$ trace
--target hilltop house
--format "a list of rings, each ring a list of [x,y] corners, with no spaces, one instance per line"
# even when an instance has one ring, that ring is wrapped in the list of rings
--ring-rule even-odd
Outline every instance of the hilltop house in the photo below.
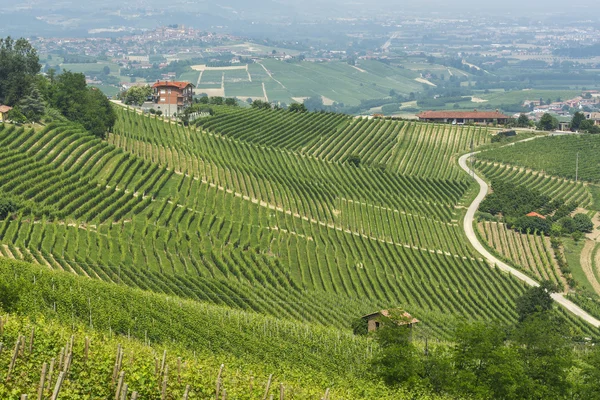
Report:
[[[405,325],[409,328],[412,328],[415,323],[421,322],[413,317],[408,313],[402,310],[398,309],[393,309],[389,310],[382,310],[369,314],[363,316],[360,318],[367,320],[368,332],[376,331],[382,324],[381,318],[383,317],[392,319],[395,324],[400,325]]]
[[[467,123],[478,124],[487,124],[494,123],[505,124],[509,117],[497,111],[492,112],[486,111],[479,111],[475,110],[473,111],[425,111],[417,115],[420,121],[442,123],[463,124]]]
[[[7,121],[9,111],[13,108],[5,105],[0,105],[0,122],[4,122]]]
[[[193,103],[193,89],[194,85],[188,82],[166,81],[158,81],[152,85],[153,92],[152,95],[153,101],[156,105],[156,109],[162,111],[163,115],[170,117],[182,111]]]

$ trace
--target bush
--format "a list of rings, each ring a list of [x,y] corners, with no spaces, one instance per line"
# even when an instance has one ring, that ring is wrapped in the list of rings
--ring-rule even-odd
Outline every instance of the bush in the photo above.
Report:
[[[579,214],[574,215],[573,219],[576,231],[591,233],[594,228],[593,222],[592,221],[590,217],[586,214],[579,213]]]
[[[2,220],[6,218],[10,215],[18,210],[18,205],[11,200],[10,199],[0,198],[0,220]]]

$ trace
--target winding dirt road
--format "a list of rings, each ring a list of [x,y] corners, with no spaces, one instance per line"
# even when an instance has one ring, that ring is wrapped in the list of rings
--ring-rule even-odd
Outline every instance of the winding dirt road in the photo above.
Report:
[[[531,286],[539,286],[539,283],[528,276],[503,262],[487,251],[479,241],[474,230],[474,216],[480,204],[488,193],[489,188],[486,182],[477,175],[467,164],[468,158],[480,152],[474,152],[463,155],[459,159],[459,163],[460,167],[476,180],[480,187],[478,195],[470,205],[467,210],[464,220],[464,228],[467,238],[475,249],[492,265],[494,265],[501,270],[513,275]],[[600,321],[563,296],[561,293],[552,293],[552,298],[559,304],[575,315],[581,318],[595,327],[600,327]],[[535,138],[525,139],[530,141]]]

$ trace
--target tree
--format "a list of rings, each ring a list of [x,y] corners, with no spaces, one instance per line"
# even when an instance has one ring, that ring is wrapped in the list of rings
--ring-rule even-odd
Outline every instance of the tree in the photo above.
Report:
[[[517,325],[515,330],[511,336],[512,341],[518,350],[518,355],[525,367],[525,371],[528,379],[524,382],[523,393],[523,398],[530,399],[562,399],[570,390],[570,383],[568,379],[569,372],[573,364],[572,342],[569,341],[564,322],[548,311],[529,315]]]
[[[34,122],[38,122],[44,113],[45,109],[44,103],[40,92],[36,86],[33,84],[30,93],[20,101],[19,106],[20,104],[21,111],[28,120]]]
[[[263,109],[270,109],[272,108],[270,103],[268,102],[257,99],[252,102],[251,105],[252,108]]]
[[[121,98],[125,104],[130,105],[141,106],[148,98],[152,93],[152,88],[148,85],[143,86],[134,86],[130,88],[121,94]]]
[[[593,230],[594,226],[592,220],[587,214],[579,213],[574,215],[572,219],[573,219],[575,228],[577,231],[589,233]]]
[[[0,197],[0,220],[3,220],[18,210],[18,205],[11,200],[6,198]]]
[[[529,125],[529,119],[526,114],[522,113],[521,113],[518,118],[516,123],[518,127],[528,127]]]
[[[585,115],[581,112],[576,112],[573,117],[570,125],[572,130],[577,130],[579,129],[582,122],[586,120]]]
[[[596,345],[585,359],[585,364],[583,365],[581,375],[582,379],[581,398],[592,400],[600,400],[600,346]]]
[[[91,88],[87,87],[84,74],[78,73],[73,73],[67,70],[57,77],[52,89],[49,101],[50,105],[57,109],[67,118],[72,121],[80,123],[93,134],[99,137],[104,138],[107,131],[112,128],[116,120],[116,114],[109,101],[103,93],[96,88]]]
[[[305,105],[303,104],[297,103],[293,102],[295,103],[290,104],[288,108],[288,111],[292,112],[296,112],[303,113],[308,111]]]
[[[226,98],[225,101],[225,105],[230,106],[237,106],[238,104],[237,99],[235,98]]]
[[[453,359],[456,370],[456,374],[454,383],[456,393],[461,395],[470,394],[475,398],[491,398],[514,399],[520,398],[519,387],[524,377],[524,367],[520,363],[515,349],[506,346],[507,332],[500,325],[479,322],[477,323],[460,325],[454,335],[454,344]]]
[[[521,296],[516,300],[516,310],[519,317],[519,321],[521,322],[531,315],[537,313],[542,313],[551,310],[553,307],[553,301],[550,295],[550,293],[556,290],[556,289],[551,282],[545,281],[539,286],[530,288]]]
[[[545,113],[541,118],[539,122],[538,127],[540,130],[552,131],[557,129],[558,127],[558,120],[550,114],[549,113]]]
[[[41,65],[36,51],[27,40],[22,38],[15,41],[10,36],[5,39],[0,39],[0,102],[12,106],[16,105],[26,94],[30,93],[35,77],[41,70]]]
[[[372,364],[377,375],[383,379],[388,385],[405,385],[412,386],[411,384],[418,382],[420,375],[423,371],[423,366],[419,356],[419,351],[412,342],[410,329],[406,326],[396,324],[392,319],[381,316],[381,327],[376,331],[375,336],[377,341],[381,347],[382,351],[373,359]]]
[[[23,124],[27,122],[27,117],[23,114],[18,106],[16,106],[8,112],[7,116],[8,120],[9,120],[16,124]]]

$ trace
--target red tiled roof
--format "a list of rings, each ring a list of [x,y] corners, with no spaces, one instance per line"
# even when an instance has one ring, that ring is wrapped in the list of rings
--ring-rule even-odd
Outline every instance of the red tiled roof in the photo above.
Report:
[[[525,215],[528,217],[537,217],[542,219],[546,219],[546,217],[536,212],[531,212]]]
[[[184,89],[185,88],[189,85],[190,85],[194,86],[190,83],[188,82],[178,81],[180,82],[174,81],[158,81],[152,85],[153,88],[165,86],[163,87],[176,87],[180,89]]]
[[[0,105],[0,113],[5,113],[11,110],[13,108],[5,105]]]
[[[510,118],[502,113],[496,111],[492,112],[484,111],[426,111],[416,115],[421,119],[456,119],[454,118],[463,119],[505,119]]]

